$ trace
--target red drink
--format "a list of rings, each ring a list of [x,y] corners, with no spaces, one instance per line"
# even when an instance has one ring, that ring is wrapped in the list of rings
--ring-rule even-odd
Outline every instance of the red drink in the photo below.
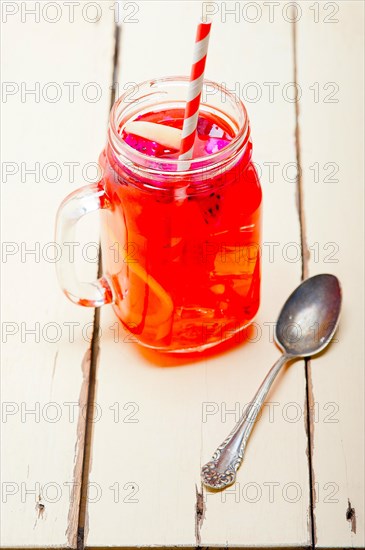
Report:
[[[154,180],[154,189],[146,190],[143,186],[149,183],[143,176],[136,176],[113,160],[105,165],[104,184],[106,193],[114,207],[106,225],[104,253],[106,271],[117,294],[115,310],[124,325],[147,346],[173,350],[201,349],[229,338],[252,320],[259,307],[260,289],[260,258],[259,254],[261,190],[255,170],[250,162],[251,146],[248,142],[245,152],[232,168],[211,178],[202,171],[201,178],[188,185],[178,199],[173,187],[160,189],[158,181]],[[207,157],[226,147],[234,138],[234,132],[227,122],[216,115],[201,111],[194,148],[194,159]],[[177,159],[179,151],[122,131],[122,137],[133,149],[157,159]],[[136,119],[182,128],[184,109],[155,110]],[[208,187],[205,191],[199,189],[203,186]]]
[[[182,128],[187,79],[166,79],[142,84],[129,101],[127,95],[118,101],[112,110],[108,144],[100,159],[105,174],[97,189],[102,215],[102,247],[105,276],[99,282],[99,290],[103,295],[96,305],[111,301],[119,319],[142,345],[165,351],[182,351],[203,350],[230,338],[250,323],[258,310],[260,298],[260,267],[261,189],[251,158],[252,148],[248,118],[242,103],[215,84],[206,83],[201,106],[193,158],[190,166],[183,165],[177,149],[124,132],[124,125],[131,120],[145,121]]]

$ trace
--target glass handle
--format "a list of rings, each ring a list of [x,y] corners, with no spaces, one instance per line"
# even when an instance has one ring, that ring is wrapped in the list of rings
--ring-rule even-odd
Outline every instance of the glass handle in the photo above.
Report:
[[[86,214],[102,209],[107,208],[108,202],[105,196],[105,191],[98,182],[81,188],[68,195],[61,204],[57,213],[56,222],[56,241],[61,249],[61,257],[57,264],[57,274],[60,285],[66,296],[73,302],[80,305],[88,307],[98,307],[113,302],[113,297],[111,287],[106,278],[103,276],[94,282],[85,282],[78,280],[76,273],[75,264],[70,255],[71,248],[67,245],[75,241],[75,231],[77,222]]]

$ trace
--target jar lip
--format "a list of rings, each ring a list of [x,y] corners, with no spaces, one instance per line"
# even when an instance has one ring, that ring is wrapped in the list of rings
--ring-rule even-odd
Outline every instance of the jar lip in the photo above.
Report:
[[[232,141],[218,152],[205,156],[197,157],[188,162],[189,166],[187,168],[187,160],[151,157],[134,149],[123,140],[119,131],[118,113],[121,105],[125,103],[130,106],[137,104],[142,99],[151,95],[155,95],[158,91],[157,86],[167,84],[188,84],[190,78],[183,76],[168,76],[144,81],[138,84],[138,89],[143,87],[148,88],[156,87],[155,91],[146,94],[135,100],[126,102],[127,97],[134,91],[128,90],[113,104],[110,114],[108,135],[110,143],[114,151],[115,155],[130,166],[131,162],[151,174],[156,173],[171,176],[176,173],[180,177],[185,174],[193,175],[203,169],[212,168],[218,165],[223,161],[231,159],[239,152],[249,139],[249,121],[246,109],[242,101],[233,93],[214,81],[204,79],[203,87],[210,86],[223,95],[236,105],[240,121],[231,120],[233,125],[239,123],[238,130]],[[202,104],[209,106],[208,102]]]

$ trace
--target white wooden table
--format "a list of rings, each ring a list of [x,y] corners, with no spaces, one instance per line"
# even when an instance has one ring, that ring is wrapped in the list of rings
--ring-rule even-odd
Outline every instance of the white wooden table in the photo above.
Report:
[[[80,2],[2,2],[2,124],[4,141],[2,147],[2,276],[2,521],[1,541],[2,547],[60,548],[213,547],[231,548],[266,547],[364,547],[364,487],[363,238],[363,190],[364,4],[360,1],[314,2],[209,2],[209,9],[215,12],[206,76],[236,90],[246,102],[252,125],[254,157],[260,171],[264,195],[263,302],[251,341],[223,353],[191,362],[145,352],[115,333],[115,319],[108,306],[98,315],[68,303],[57,286],[55,274],[54,219],[58,204],[69,191],[97,178],[95,163],[105,141],[112,82],[118,81],[117,95],[133,83],[157,76],[189,73],[195,23],[202,5],[194,1],[126,1],[120,4],[121,28],[116,30],[113,1]],[[344,295],[343,314],[336,340],[326,352],[306,363],[298,362],[280,376],[250,440],[236,484],[224,493],[211,494],[201,487],[198,471],[229,430],[279,353],[272,342],[272,328],[281,304],[304,277],[323,272],[335,273],[341,280]],[[90,217],[80,228],[76,255],[81,274],[92,280],[97,272],[95,253],[98,240],[97,220]]]

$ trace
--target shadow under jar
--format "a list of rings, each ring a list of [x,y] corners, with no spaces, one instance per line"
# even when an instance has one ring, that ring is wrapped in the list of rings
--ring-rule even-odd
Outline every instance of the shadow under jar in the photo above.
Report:
[[[260,281],[261,189],[257,174],[251,161],[252,147],[248,117],[242,102],[216,83],[204,81],[193,161],[178,161],[178,153],[154,142],[144,142],[135,137],[130,142],[122,132],[126,123],[135,120],[158,122],[181,129],[189,81],[184,78],[172,77],[142,83],[122,96],[111,111],[107,145],[99,160],[104,173],[100,183],[82,188],[66,198],[59,211],[57,238],[61,245],[73,237],[71,226],[85,213],[100,208],[102,212],[101,235],[104,276],[95,283],[79,283],[69,265],[62,261],[58,269],[61,286],[70,299],[82,305],[97,306],[112,302],[116,314],[124,326],[142,345],[162,351],[186,352],[201,351],[231,338],[251,322],[258,310],[260,299]],[[71,204],[79,201],[79,217]]]

